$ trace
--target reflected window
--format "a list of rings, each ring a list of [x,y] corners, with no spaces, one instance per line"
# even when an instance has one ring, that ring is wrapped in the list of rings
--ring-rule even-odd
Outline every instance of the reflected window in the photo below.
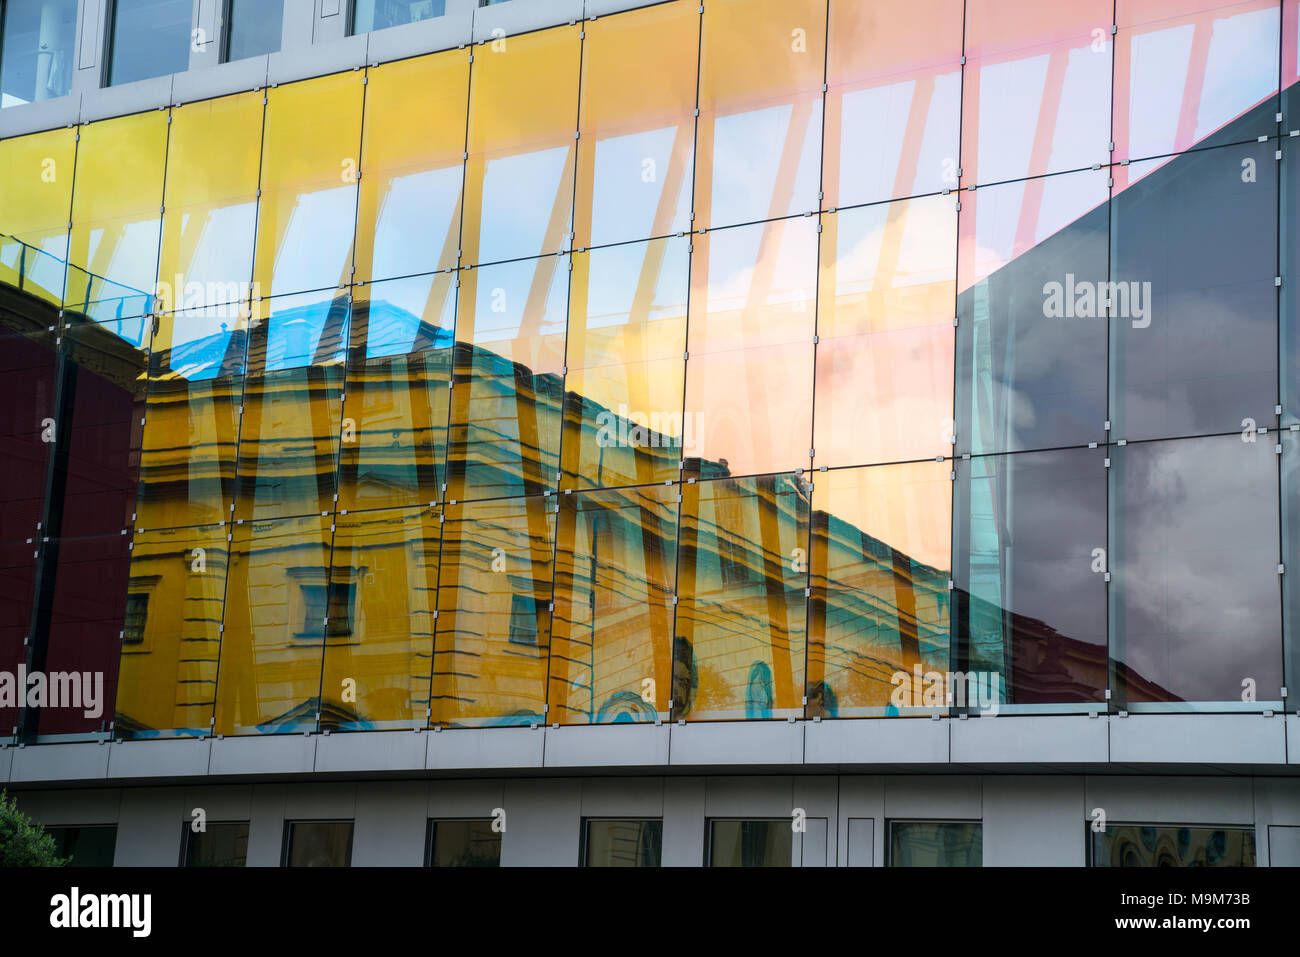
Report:
[[[284,0],[229,0],[226,45],[222,60],[227,62],[272,53],[281,49],[281,41]]]
[[[359,34],[443,16],[445,12],[445,0],[354,0],[352,34]]]
[[[181,863],[183,867],[246,867],[249,830],[249,822],[216,822],[208,821],[203,832],[195,832],[187,821],[183,826],[183,847]]]
[[[768,820],[709,820],[708,825],[708,837],[706,867],[789,867],[793,865],[794,832],[789,818]]]
[[[352,857],[354,822],[350,821],[286,821],[282,867],[350,867]]]
[[[69,94],[72,73],[75,68],[74,58],[77,0],[41,0],[41,2],[11,2],[0,5],[0,91],[0,108],[47,100]]]
[[[429,821],[427,863],[430,867],[500,867],[502,832],[494,826],[493,819],[478,820],[433,820]]]
[[[589,820],[584,821],[582,864],[588,867],[661,867],[663,825],[662,820]]]
[[[194,6],[192,0],[114,0],[110,7],[112,12],[108,61],[108,82],[110,86],[181,72],[188,69],[192,41],[191,29]]]
[[[888,867],[982,867],[982,823],[973,822],[889,821]]]
[[[48,827],[44,830],[55,839],[57,856],[68,859],[70,867],[111,867],[114,861],[117,831],[117,825],[100,825],[98,826]]]
[[[1108,824],[1104,830],[1097,831],[1089,827],[1088,867],[1256,867],[1255,831],[1250,828],[1123,824]]]

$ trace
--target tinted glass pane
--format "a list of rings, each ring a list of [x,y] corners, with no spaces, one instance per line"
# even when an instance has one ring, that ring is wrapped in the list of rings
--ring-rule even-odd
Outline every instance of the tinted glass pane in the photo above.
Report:
[[[0,52],[0,108],[45,100],[69,94],[74,61],[77,0],[45,0],[41,3],[21,2],[6,4],[3,25],[3,41]]]
[[[890,823],[890,866],[931,866],[982,867],[982,824],[976,823],[894,822]]]
[[[493,830],[493,822],[488,820],[472,821],[431,821],[432,839],[430,866],[455,867],[500,867],[501,833]]]
[[[752,222],[819,209],[826,17],[825,0],[718,0],[705,6],[701,47],[698,137],[698,165],[694,204],[696,229]]]
[[[1178,152],[1207,143],[1239,142],[1276,133],[1279,38],[1279,4],[1271,0],[1249,0],[1234,3],[1217,0],[1117,0],[1115,11],[1117,25],[1115,67],[1114,160],[1135,159]]]
[[[32,543],[20,541],[0,545],[0,672],[15,674],[18,666],[27,662],[27,647],[25,640],[31,627],[37,566],[37,547]],[[15,703],[6,702],[0,709],[0,740],[6,740],[15,732],[18,722],[18,710]]]
[[[281,40],[284,0],[232,0],[230,7],[227,42],[226,60],[231,61],[275,52],[281,49]]]
[[[1129,177],[1143,176],[1112,201],[1111,267],[1117,318],[1128,320],[1112,322],[1112,436],[1129,440],[1235,431],[1245,428],[1244,418],[1267,424],[1277,401],[1277,172],[1272,143],[1189,152],[1155,168],[1155,164],[1131,164]]]
[[[322,691],[322,725],[340,730],[425,727],[429,699],[441,525],[438,511],[427,508],[416,510],[368,512],[337,516],[333,543]]]
[[[569,316],[562,477],[564,488],[645,484],[677,478],[688,422],[682,416],[689,240],[677,238],[609,247],[575,255]]]
[[[328,564],[331,533],[330,518],[314,517],[271,522],[238,522],[234,527],[221,642],[215,732],[228,735],[313,730],[317,727],[323,649],[328,611]]]
[[[709,865],[716,867],[792,867],[793,849],[793,831],[789,820],[716,821],[709,822],[710,838]]]
[[[957,211],[951,197],[935,197],[859,208],[823,217],[815,405],[815,465],[831,467],[930,458],[951,453],[954,330],[952,326],[956,269]]]
[[[1289,430],[1282,433],[1281,479],[1282,561],[1285,568],[1300,566],[1300,434]],[[1300,580],[1288,574],[1283,576],[1283,622],[1285,630],[1285,686],[1289,689],[1300,686]],[[1286,703],[1287,710],[1294,711],[1300,708],[1300,699],[1289,693]],[[1267,436],[1260,436],[1257,441],[1267,441]]]
[[[620,821],[586,821],[584,866],[639,867],[657,867],[661,865],[662,838],[662,820],[624,820]]]
[[[69,866],[78,867],[111,867],[114,859],[117,831],[117,826],[66,827],[52,827],[44,829],[56,840],[56,853],[61,857],[70,859]]]
[[[193,7],[192,0],[115,0],[113,5],[112,44],[109,59],[109,85],[115,85],[185,71],[189,64]]]
[[[996,700],[1013,706],[1104,702],[1107,685],[1106,601],[1106,450],[1074,450],[979,458],[957,462],[954,591],[960,672],[998,675]]]
[[[1277,495],[1278,469],[1273,443],[1266,437],[1252,442],[1236,436],[1135,444],[1113,449],[1110,482],[1110,562],[1114,573],[1110,593],[1111,656],[1115,659],[1117,694],[1133,708],[1164,702],[1213,702],[1220,706],[1256,710],[1280,699],[1282,667],[1279,612],[1278,527],[1273,505]],[[1229,508],[1248,501],[1260,507]]]
[[[76,131],[69,129],[0,140],[0,283],[14,287],[55,306],[62,304],[68,244],[68,228],[76,145]],[[6,317],[3,323],[13,331],[28,331],[15,325],[15,318]],[[35,327],[53,325],[33,317],[29,319]]]
[[[1254,831],[1250,829],[1135,825],[1110,825],[1103,831],[1090,831],[1090,866],[1099,867],[1255,867],[1256,863]]]
[[[900,687],[895,675],[949,671],[949,592],[951,532],[948,524],[952,492],[949,462],[930,462],[865,469],[836,470],[817,474],[813,497],[810,622],[807,689],[809,716],[833,717],[890,714],[925,703],[894,695]]]
[[[58,352],[52,333],[42,332],[23,335],[0,335],[0,381],[7,383],[6,400],[0,407],[0,448],[4,448],[5,476],[0,485],[0,541],[26,540],[36,535],[41,521],[48,477],[48,458],[54,444],[48,440],[57,436],[56,417],[56,397]]]
[[[323,822],[291,822],[286,825],[288,845],[285,865],[291,867],[348,867],[351,863],[354,823],[350,821],[327,821]]]
[[[467,104],[470,64],[463,50],[384,64],[368,70],[362,154],[365,174],[360,185],[356,277],[360,281],[413,275],[456,266],[459,254]]]
[[[487,263],[549,254],[568,249],[572,212],[579,83],[580,29],[576,24],[503,39],[477,48],[470,100],[462,261],[469,263]]]
[[[419,21],[444,15],[445,0],[355,0],[353,33],[361,33]]]
[[[883,4],[868,0],[831,0],[827,70],[826,123],[824,162],[825,209],[942,191],[957,186],[963,11],[963,0],[925,0],[904,4]]]
[[[446,725],[504,725],[543,723],[552,587],[552,561],[555,521],[551,503],[542,497],[446,506],[444,527],[433,685],[432,723]]]
[[[965,195],[962,204],[958,312],[958,450],[976,454],[1086,443],[1105,440],[1107,345],[1106,299],[1112,298],[1107,286],[1108,172],[1102,171],[1061,175],[985,188]]]
[[[651,488],[584,493],[561,497],[558,515],[554,629],[551,651],[549,720],[568,724],[648,721],[667,716],[671,694],[673,597],[675,574],[678,494],[676,487],[660,486]]]
[[[187,824],[184,867],[241,867],[246,865],[249,822],[207,822],[205,832],[193,832]]]
[[[1282,415],[1281,424],[1288,425],[1300,423],[1300,139],[1288,137],[1282,143],[1283,158],[1282,167],[1280,223],[1282,230],[1280,238],[1280,264],[1282,279],[1280,298],[1280,355],[1282,359],[1280,370]]]
[[[598,18],[585,24],[583,52],[575,243],[578,248],[668,235],[690,229],[699,21],[698,5],[688,0],[677,1],[618,16]]]
[[[227,569],[227,526],[209,526],[202,528],[139,532],[133,539],[114,730],[127,737],[208,733],[213,715],[221,634],[220,630]]]
[[[674,643],[673,714],[695,720],[784,718],[801,715],[804,682],[809,494],[801,479],[787,475],[707,481],[680,486],[683,496],[678,615]]]

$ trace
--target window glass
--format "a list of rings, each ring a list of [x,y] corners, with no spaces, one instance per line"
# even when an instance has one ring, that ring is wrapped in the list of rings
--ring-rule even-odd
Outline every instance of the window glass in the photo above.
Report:
[[[988,675],[999,677],[990,700],[1014,707],[1062,704],[1103,704],[1107,683],[1106,586],[1106,450],[1099,448],[978,457],[956,462],[954,603],[960,672],[977,676],[982,688],[993,685]],[[987,711],[984,696],[978,706]]]
[[[429,865],[437,867],[500,867],[502,832],[495,829],[491,820],[444,820],[430,822],[430,840]]]
[[[572,216],[581,43],[579,26],[572,25],[492,41],[476,47],[470,96],[462,262],[491,263],[555,253],[568,249]]]
[[[1108,172],[1101,169],[987,187],[963,194],[960,229],[957,353],[957,444],[959,452],[978,454],[1104,441],[1106,418],[1107,329],[1108,207]]]
[[[0,417],[0,441],[5,449],[5,478],[0,484],[0,541],[22,541],[36,537],[43,518],[48,476],[49,457],[54,443],[47,441],[52,425],[57,438],[57,392],[59,351],[53,332],[0,335],[0,380],[6,384],[5,412]]]
[[[54,837],[58,856],[69,859],[69,867],[112,867],[114,859],[117,831],[117,825],[100,825],[75,827],[45,827],[46,833]]]
[[[1281,480],[1282,498],[1281,504],[1282,554],[1283,567],[1300,567],[1300,435],[1297,431],[1287,430],[1282,432]],[[1284,686],[1288,688],[1300,687],[1300,582],[1295,577],[1284,575],[1282,579],[1283,589],[1284,658],[1285,672]],[[1286,706],[1289,711],[1300,709],[1300,702],[1295,695],[1288,695]],[[1267,441],[1265,437],[1259,437],[1256,441]]]
[[[793,860],[793,832],[790,820],[713,820],[709,822],[709,849],[708,864],[712,867],[791,867]]]
[[[331,519],[319,516],[275,521],[241,521],[233,526],[224,612],[214,733],[230,735],[305,731],[317,729],[323,648],[326,628]]]
[[[27,638],[31,626],[37,568],[37,550],[32,543],[20,541],[0,543],[0,672],[16,674],[18,666],[27,664]],[[0,740],[8,741],[18,724],[18,709],[16,701],[0,704]]]
[[[957,213],[952,198],[943,196],[876,205],[822,217],[820,295],[818,302],[814,433],[815,465],[831,467],[930,458],[951,453],[954,334],[952,326],[956,270]]]
[[[1262,135],[1275,135],[1279,68],[1279,4],[1273,0],[1230,2],[1223,0],[1116,0],[1114,160],[1137,159],[1179,152],[1198,146],[1251,140]]]
[[[436,509],[428,508],[363,512],[336,516],[332,552],[322,691],[322,726],[342,730],[425,727],[427,719],[439,566],[440,516]]]
[[[780,719],[803,716],[809,503],[807,486],[794,475],[704,481],[680,486],[683,498],[678,607],[674,649],[673,717],[695,720],[746,719]]]
[[[215,698],[227,564],[227,526],[137,532],[133,540],[114,728],[123,737],[146,737],[207,734],[210,730]]]
[[[677,478],[689,419],[682,417],[690,241],[682,237],[596,249],[574,255],[567,343],[562,478],[564,488],[658,483]]]
[[[923,698],[901,697],[895,675],[949,671],[949,617],[951,462],[929,462],[813,473],[810,626],[807,687],[808,716],[829,718],[892,714],[929,704]]]
[[[77,0],[44,0],[40,3],[21,2],[5,4],[2,44],[0,48],[0,108],[47,100],[69,94],[74,62]]]
[[[208,821],[203,832],[194,832],[188,822],[184,825],[185,843],[183,867],[246,867],[249,822],[216,822]]]
[[[586,23],[583,51],[575,242],[577,248],[664,236],[690,229],[699,33],[698,5],[690,0],[681,0]]]
[[[1256,867],[1255,835],[1253,829],[1201,827],[1166,825],[1109,824],[1103,831],[1089,831],[1089,867]]]
[[[963,0],[919,0],[905,4],[883,4],[868,0],[831,0],[829,16],[823,208],[833,208],[956,189],[961,107]]]
[[[819,209],[826,23],[826,0],[718,0],[707,5],[703,17],[700,67],[698,169],[694,202],[695,228],[754,222]]]
[[[1280,425],[1300,425],[1300,139],[1287,136],[1282,142],[1283,157],[1280,188],[1281,193],[1279,250],[1282,281],[1279,304],[1280,335],[1279,340],[1282,417]]]
[[[671,693],[673,605],[677,528],[677,487],[661,485],[648,488],[591,492],[561,496],[557,532],[554,631],[550,654],[549,721],[568,724],[650,721],[667,717]]]
[[[889,866],[919,866],[982,867],[982,827],[981,823],[956,822],[889,821],[890,844],[889,851]]]
[[[188,70],[192,38],[191,32],[193,9],[192,0],[114,0],[108,73],[111,86]]]
[[[230,61],[277,52],[281,49],[284,0],[231,0],[227,31],[225,60]]]
[[[445,9],[445,0],[355,0],[353,11],[353,33],[357,34],[423,20],[444,15]]]
[[[1111,648],[1120,707],[1186,711],[1168,702],[1213,703],[1222,710],[1279,709],[1282,671],[1277,562],[1280,547],[1277,517],[1278,467],[1273,443],[1265,437],[1252,443],[1237,435],[1132,444],[1112,449],[1109,493],[1112,583],[1109,595]],[[1258,508],[1229,509],[1227,503],[1258,503]]]
[[[351,867],[354,825],[353,821],[286,821],[286,844],[284,867]]]
[[[365,174],[360,185],[356,273],[358,281],[415,275],[456,266],[459,254],[467,104],[470,67],[465,51],[453,51],[384,64],[368,71],[365,98],[364,139],[361,156]]]
[[[552,562],[555,517],[548,499],[533,497],[445,506],[433,684],[432,723],[469,726],[543,723],[552,593]]]
[[[68,245],[68,227],[77,144],[75,130],[67,129],[0,140],[0,283],[14,287],[56,307],[62,304]]]
[[[661,867],[663,825],[661,820],[587,820],[585,825],[583,865],[590,867]]]

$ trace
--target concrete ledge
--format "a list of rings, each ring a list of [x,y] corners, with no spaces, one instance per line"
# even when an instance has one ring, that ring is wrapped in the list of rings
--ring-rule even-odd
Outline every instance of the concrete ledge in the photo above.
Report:
[[[310,47],[279,51],[269,55],[267,83],[285,83],[349,70],[366,65],[367,48],[369,33],[314,44]]]
[[[649,723],[624,724],[551,728],[546,729],[544,763],[546,767],[606,767],[631,766],[652,767],[668,764],[670,733],[669,726],[656,726]]]
[[[669,765],[710,766],[735,764],[763,766],[770,765],[802,764],[804,760],[803,727],[798,723],[769,721],[753,722],[736,721],[678,725],[671,726]]]
[[[8,107],[0,110],[0,139],[74,125],[79,121],[81,106],[81,93],[74,94],[31,104]]]
[[[172,99],[173,74],[115,86],[88,90],[82,94],[80,116],[81,122],[86,123],[170,106]]]
[[[1110,761],[1117,763],[1176,763],[1220,765],[1286,764],[1285,720],[1279,714],[1270,718],[1252,714],[1151,714],[1110,718]]]
[[[492,39],[494,30],[500,30],[504,36],[511,36],[544,28],[581,21],[584,15],[583,0],[508,0],[508,2],[478,8],[475,13],[473,25],[473,40],[477,43]]]
[[[424,769],[429,732],[397,731],[342,733],[313,736],[316,745],[314,769],[318,772],[341,772],[419,770]]]
[[[272,734],[274,735],[234,737],[211,740],[210,775],[266,774],[271,773],[307,773],[314,770],[315,758],[315,737],[299,734]]]
[[[46,781],[100,780],[108,777],[110,745],[94,742],[34,745],[10,750],[12,754],[12,765],[9,778],[12,783]]]
[[[120,741],[108,745],[109,755],[107,775],[112,778],[155,778],[203,775],[208,773],[210,754],[210,741],[205,738],[177,738],[179,739]]]
[[[937,721],[927,718],[866,718],[837,720],[808,723],[806,727],[805,762],[810,765],[897,764],[946,764],[949,760],[949,721],[945,719]]]
[[[584,16],[588,19],[650,6],[661,5],[672,2],[680,2],[680,0],[586,0],[584,7]]]
[[[0,748],[0,782],[9,782],[12,765],[12,759],[16,749],[8,747]]]
[[[426,733],[428,748],[425,764],[426,769],[450,770],[473,769],[542,768],[546,734],[543,730],[524,727],[509,728],[459,729]]]
[[[1287,761],[1291,764],[1300,765],[1300,715],[1288,715],[1286,719],[1287,733],[1287,746],[1288,752]]]
[[[952,763],[994,763],[1007,761],[1009,755],[1019,762],[1055,764],[1099,764],[1108,761],[1107,717],[1090,718],[1085,716],[1051,716],[978,718],[948,721]]]
[[[267,86],[269,56],[263,55],[239,60],[203,69],[186,71],[175,75],[172,90],[172,104],[177,105],[242,92],[247,92]]]
[[[368,53],[369,62],[375,64],[459,47],[472,43],[475,0],[448,0],[444,16],[399,27],[375,31],[369,34]]]

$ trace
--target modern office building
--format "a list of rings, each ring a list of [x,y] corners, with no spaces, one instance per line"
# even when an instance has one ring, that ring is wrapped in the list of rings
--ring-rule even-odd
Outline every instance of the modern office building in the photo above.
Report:
[[[1300,0],[458,0],[3,0],[0,30],[0,781],[82,864],[1300,865],[1300,63]]]

